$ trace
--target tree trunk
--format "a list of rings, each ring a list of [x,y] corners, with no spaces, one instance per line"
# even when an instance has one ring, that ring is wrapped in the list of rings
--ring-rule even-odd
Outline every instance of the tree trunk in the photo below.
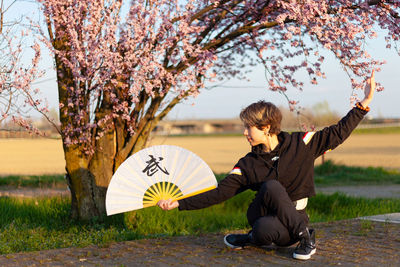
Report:
[[[66,163],[66,177],[71,194],[71,214],[74,219],[83,220],[88,220],[97,217],[101,217],[106,213],[105,204],[105,198],[108,185],[113,174],[113,170],[115,153],[115,147],[114,132],[106,132],[103,137],[98,140],[95,152],[90,158],[84,153],[84,149],[78,146],[64,146],[64,152]]]
[[[71,214],[74,219],[88,220],[89,219],[100,215],[100,213],[96,206],[96,204],[93,199],[93,186],[95,178],[89,169],[89,161],[87,157],[81,153],[79,146],[70,146],[68,147],[64,146],[64,152],[66,163],[66,177],[71,194]]]

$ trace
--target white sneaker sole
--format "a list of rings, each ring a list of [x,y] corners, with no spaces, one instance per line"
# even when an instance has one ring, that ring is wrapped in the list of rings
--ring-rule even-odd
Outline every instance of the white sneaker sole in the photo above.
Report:
[[[243,248],[244,247],[238,246],[233,245],[226,240],[226,239],[228,235],[227,234],[224,238],[224,241],[225,245],[226,245],[231,248],[237,250],[239,250]]]
[[[311,254],[305,255],[293,253],[293,258],[301,260],[307,260],[311,258],[311,256],[315,254],[316,252],[316,248],[314,249],[309,253]]]

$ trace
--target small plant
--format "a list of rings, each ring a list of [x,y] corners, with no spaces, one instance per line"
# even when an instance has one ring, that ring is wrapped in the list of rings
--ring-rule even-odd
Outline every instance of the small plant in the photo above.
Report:
[[[365,236],[369,234],[369,233],[375,229],[375,226],[371,221],[367,220],[362,220],[360,225],[360,229],[354,233],[353,234],[353,235],[360,236]]]

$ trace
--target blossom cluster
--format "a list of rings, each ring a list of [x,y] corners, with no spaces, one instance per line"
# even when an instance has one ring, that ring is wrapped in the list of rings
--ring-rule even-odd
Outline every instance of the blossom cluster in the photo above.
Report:
[[[31,45],[30,49],[32,49],[33,54],[31,58],[30,64],[23,64],[22,58],[26,43],[24,38],[28,33],[22,30],[19,36],[14,29],[10,28],[5,28],[1,34],[0,47],[0,52],[2,55],[0,65],[0,122],[5,121],[9,119],[32,133],[39,134],[39,131],[29,123],[29,110],[34,109],[43,114],[48,113],[48,103],[41,98],[39,89],[33,86],[33,82],[45,73],[39,67],[39,63],[41,56],[41,51],[40,46],[36,41]]]

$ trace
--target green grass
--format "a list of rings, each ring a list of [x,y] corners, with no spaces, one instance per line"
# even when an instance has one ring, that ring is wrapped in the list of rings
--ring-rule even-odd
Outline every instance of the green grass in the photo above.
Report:
[[[342,165],[335,164],[331,161],[327,160],[325,163],[315,167],[315,184],[318,185],[328,186],[335,185],[349,185],[388,184],[400,184],[400,172],[395,170],[387,170],[383,168],[379,167],[353,167]]]
[[[156,207],[149,208],[105,218],[105,221],[95,220],[85,223],[81,223],[71,220],[69,216],[70,204],[69,198],[56,197],[52,198],[30,199],[20,199],[4,197],[0,197],[0,253],[3,254],[24,251],[32,251],[68,247],[84,247],[92,244],[102,246],[107,246],[113,242],[161,236],[188,235],[196,235],[201,233],[220,232],[236,229],[247,229],[246,210],[254,195],[254,192],[246,191],[227,201],[209,208],[195,211],[163,211]],[[331,221],[370,215],[400,211],[400,199],[375,199],[353,198],[338,194],[328,196],[319,194],[315,197],[311,198],[309,202],[308,211],[312,222]]]
[[[50,187],[55,188],[63,188],[67,186],[64,176],[60,174],[58,175],[39,175],[41,176],[35,175],[31,176],[27,175],[16,175],[6,176],[0,177],[0,186],[21,187],[27,187],[46,188]]]
[[[353,131],[353,134],[399,134],[400,132],[400,127],[383,127],[381,128],[358,128]]]
[[[319,194],[315,197],[311,198],[307,207],[307,211],[311,219],[311,222],[320,222],[333,221],[372,215],[400,212],[400,198],[390,199],[378,198],[374,199],[370,199],[359,197],[351,197],[338,193],[331,195],[327,195]]]

